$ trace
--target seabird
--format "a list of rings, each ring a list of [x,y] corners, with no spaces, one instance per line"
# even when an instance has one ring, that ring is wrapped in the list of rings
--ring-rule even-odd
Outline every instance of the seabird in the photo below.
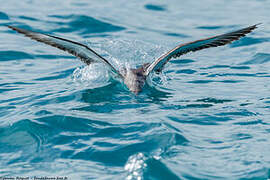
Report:
[[[232,32],[195,41],[178,45],[174,48],[157,59],[151,63],[146,63],[135,69],[127,69],[119,70],[114,67],[110,62],[103,57],[87,46],[83,44],[77,42],[62,38],[51,35],[40,33],[35,32],[12,26],[6,26],[32,39],[52,46],[65,51],[79,58],[83,62],[88,65],[96,62],[100,62],[112,69],[110,70],[120,76],[123,80],[128,89],[135,94],[137,94],[142,91],[143,86],[145,85],[146,79],[150,73],[155,72],[160,73],[165,65],[170,59],[177,58],[186,53],[201,50],[207,48],[221,46],[228,44],[243,37],[247,34],[254,30],[260,24],[258,24]]]

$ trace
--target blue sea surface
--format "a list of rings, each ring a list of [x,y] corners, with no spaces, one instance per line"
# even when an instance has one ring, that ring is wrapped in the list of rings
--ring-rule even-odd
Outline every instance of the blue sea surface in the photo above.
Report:
[[[84,1],[80,0],[43,0],[0,0],[0,162],[0,179],[4,177],[47,178],[65,177],[70,180],[101,179],[153,180],[202,179],[270,179],[270,21],[269,16],[270,2],[266,0],[208,0],[192,1],[175,0],[165,1],[115,0],[111,1],[99,0]],[[148,84],[138,96],[131,93],[123,83],[100,64],[84,65],[79,59],[57,49],[29,39],[9,29],[4,25],[12,25],[34,31],[41,32],[84,43],[106,58],[116,67],[128,66],[133,67],[152,61],[179,44],[240,29],[258,23],[262,23],[254,32],[227,46],[212,48],[185,55],[169,62],[161,74],[152,74],[148,80]]]

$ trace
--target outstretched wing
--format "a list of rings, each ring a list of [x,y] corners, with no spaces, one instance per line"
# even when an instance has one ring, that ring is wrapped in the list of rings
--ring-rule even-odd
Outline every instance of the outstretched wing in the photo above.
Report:
[[[249,33],[256,28],[258,24],[251,26],[240,30],[225,34],[208,38],[195,41],[189,43],[181,44],[176,47],[165,54],[153,62],[146,68],[145,75],[147,75],[153,71],[160,72],[166,63],[172,58],[176,58],[180,56],[189,52],[192,52],[207,48],[220,46],[228,44],[232,42],[233,41],[237,40],[242,37],[243,37],[248,33]]]
[[[85,63],[88,65],[94,62],[102,62],[110,67],[115,73],[120,74],[107,60],[85,45],[80,43],[69,40],[54,36],[35,32],[11,26],[7,26],[10,28],[18,32],[23,34],[28,37],[35,40],[52,46],[62,50],[66,51],[75,56],[79,58]]]

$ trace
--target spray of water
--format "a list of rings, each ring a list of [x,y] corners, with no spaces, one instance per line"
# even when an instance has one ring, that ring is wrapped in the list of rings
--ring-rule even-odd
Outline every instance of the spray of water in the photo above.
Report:
[[[96,88],[106,86],[108,83],[109,85],[110,78],[110,74],[108,68],[106,67],[101,63],[93,63],[88,66],[80,67],[76,68],[73,73],[72,78],[75,83],[81,86],[82,85],[92,89],[92,88]]]
[[[91,47],[104,57],[115,67],[120,71],[126,68],[129,69],[138,67],[144,63],[151,62],[160,55],[167,50],[159,46],[155,45],[142,41],[136,40],[114,39],[104,40],[104,39],[97,42],[91,40],[91,43],[88,43],[88,46]],[[109,84],[112,77],[109,68],[102,63],[93,63],[88,66],[82,67],[77,68],[73,73],[72,77],[73,81],[80,85],[86,86],[89,88],[95,88],[104,86]],[[148,80],[150,85],[164,84],[167,80],[166,75],[162,74],[158,76],[153,74]],[[152,79],[154,80],[152,83]]]

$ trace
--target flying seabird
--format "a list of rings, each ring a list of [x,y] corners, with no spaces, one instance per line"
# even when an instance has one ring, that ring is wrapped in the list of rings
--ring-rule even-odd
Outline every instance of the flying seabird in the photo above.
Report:
[[[232,32],[195,41],[183,44],[180,44],[151,63],[146,63],[135,69],[127,69],[119,70],[114,67],[111,63],[86,45],[77,42],[62,38],[51,35],[40,33],[35,32],[12,26],[7,26],[10,28],[32,39],[52,46],[62,50],[66,51],[75,56],[79,58],[83,62],[88,65],[96,62],[100,62],[109,67],[111,71],[115,73],[120,76],[123,80],[125,84],[131,92],[137,94],[142,91],[143,86],[145,85],[146,79],[150,73],[155,72],[160,73],[165,65],[169,60],[173,58],[177,58],[186,53],[201,50],[207,48],[221,46],[228,44],[244,36],[254,30],[259,24],[258,24]]]

